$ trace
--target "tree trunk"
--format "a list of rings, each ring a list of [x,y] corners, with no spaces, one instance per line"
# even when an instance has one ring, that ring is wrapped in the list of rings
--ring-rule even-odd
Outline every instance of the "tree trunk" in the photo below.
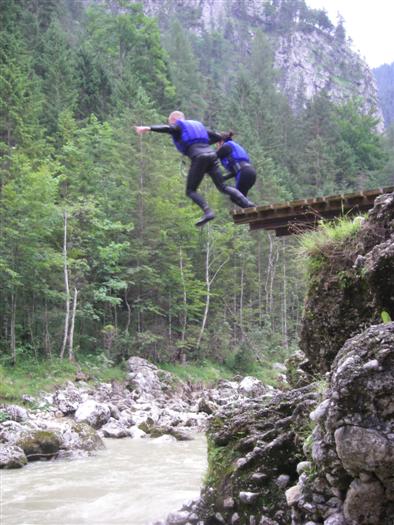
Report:
[[[270,281],[270,289],[269,293],[270,299],[270,311],[271,323],[272,329],[275,329],[274,306],[274,286],[275,278],[279,256],[279,250],[276,244],[274,244],[274,251],[273,255],[271,272]]]
[[[169,342],[171,347],[172,345],[172,310],[171,312],[172,306],[172,300],[171,293],[169,293],[168,298],[168,336]]]
[[[48,313],[48,308],[47,299],[45,299],[44,314],[44,339],[43,343],[44,351],[47,357],[51,358],[52,356],[50,340],[49,326]]]
[[[243,315],[244,297],[244,280],[245,266],[244,259],[243,261],[242,259],[240,271],[241,269],[240,276],[240,296],[239,315],[240,325],[241,337],[241,341],[243,341],[244,337],[244,319]]]
[[[268,232],[269,248],[266,279],[265,284],[265,292],[266,298],[265,296],[266,306],[266,313],[269,314],[271,313],[270,294],[270,280],[272,272],[273,250],[273,246],[271,234],[272,233]]]
[[[209,226],[208,224],[208,234],[206,246],[205,269],[206,296],[206,299],[204,311],[202,323],[197,343],[197,350],[200,346],[201,342],[204,332],[208,315],[209,310],[210,298],[210,293],[211,283],[209,273],[210,251],[209,227]]]
[[[257,260],[258,282],[258,301],[259,323],[259,327],[261,328],[263,324],[263,309],[262,276],[262,260],[261,262],[262,254],[261,238],[259,235],[258,239],[257,254]]]
[[[75,321],[77,302],[78,291],[77,288],[74,288],[73,304],[72,311],[71,322],[70,331],[68,339],[68,357],[69,361],[74,361],[73,346],[74,333]]]
[[[208,230],[206,247],[205,270],[206,294],[206,299],[203,318],[200,332],[197,343],[197,348],[199,348],[201,343],[205,328],[207,320],[209,310],[211,293],[211,287],[213,283],[223,266],[227,263],[229,259],[227,258],[222,262],[220,263],[218,267],[214,272],[212,276],[210,271],[215,259],[211,260],[210,226],[208,223]]]
[[[16,365],[16,331],[15,333],[16,325],[16,297],[15,293],[12,293],[11,298],[11,307],[10,330],[10,341],[12,360],[14,365]]]
[[[63,341],[60,353],[60,358],[63,359],[67,343],[68,334],[69,330],[70,306],[70,300],[69,281],[68,277],[67,256],[67,213],[65,210],[64,215],[64,228],[63,251],[64,277],[65,290],[66,298],[66,303],[65,308],[66,308],[64,328],[64,332]]]
[[[181,340],[183,344],[185,340],[186,329],[187,325],[187,292],[185,283],[183,263],[183,256],[182,249],[181,246],[179,250],[180,260],[180,270],[182,286],[183,294],[183,312],[181,330]]]
[[[286,260],[286,242],[287,241],[283,240],[283,308],[282,315],[283,320],[282,325],[283,343],[285,348],[288,349],[288,333],[287,310],[287,283]]]
[[[128,294],[128,286],[125,290],[124,298],[127,309],[127,320],[125,329],[125,333],[128,334],[129,333],[129,329],[131,322],[131,308],[127,298]]]

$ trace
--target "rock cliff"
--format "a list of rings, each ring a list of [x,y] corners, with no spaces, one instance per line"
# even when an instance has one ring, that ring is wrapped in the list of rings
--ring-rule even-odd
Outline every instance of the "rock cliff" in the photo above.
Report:
[[[384,122],[379,106],[376,84],[372,72],[360,56],[352,50],[341,22],[336,26],[331,22],[323,11],[308,8],[303,0],[274,0],[270,1],[260,0],[141,0],[147,15],[156,17],[162,30],[169,30],[171,20],[175,18],[181,21],[183,28],[198,36],[215,31],[231,43],[234,56],[241,55],[231,62],[237,63],[239,58],[242,64],[242,56],[249,53],[254,36],[258,30],[263,31],[268,37],[272,47],[274,59],[274,66],[278,71],[278,89],[286,95],[292,107],[297,111],[297,106],[323,90],[334,103],[344,102],[355,96],[361,97],[364,112],[373,111]]]
[[[289,360],[289,384],[297,386],[277,393],[269,399],[261,397],[237,407],[229,407],[213,414],[209,430],[209,469],[206,485],[199,501],[183,510],[184,521],[167,520],[166,525],[180,524],[290,525],[389,525],[394,521],[394,322],[390,321],[394,314],[394,193],[380,196],[353,240],[347,239],[325,254],[311,281],[303,321],[302,346],[306,356],[298,355]]]

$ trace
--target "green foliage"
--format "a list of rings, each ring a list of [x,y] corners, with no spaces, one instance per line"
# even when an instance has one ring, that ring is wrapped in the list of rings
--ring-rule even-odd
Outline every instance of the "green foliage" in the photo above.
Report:
[[[341,247],[347,241],[354,237],[360,229],[362,224],[363,218],[360,216],[354,218],[350,218],[345,216],[331,221],[321,221],[318,228],[310,232],[305,233],[299,237],[299,253],[301,257],[322,257],[327,251],[336,247]]]
[[[208,469],[204,481],[204,485],[209,487],[218,488],[218,485],[224,481],[234,470],[234,462],[236,455],[233,449],[229,446],[220,447],[215,445],[212,439],[208,435]]]
[[[5,411],[0,411],[0,423],[4,423],[3,422],[8,420],[9,418],[9,417],[8,413],[4,412]]]
[[[74,382],[78,370],[82,371],[90,381],[101,382],[111,381],[113,379],[122,381],[125,377],[125,371],[122,367],[116,366],[103,355],[83,355],[77,364],[57,358],[47,359],[37,359],[32,356],[28,349],[19,349],[16,366],[11,366],[4,362],[0,366],[0,400],[4,402],[23,402],[23,395],[36,396],[43,391],[50,391],[69,380]]]
[[[229,379],[233,376],[233,372],[226,367],[217,363],[209,361],[203,361],[205,362],[188,363],[184,364],[164,363],[159,364],[160,368],[174,375],[183,381],[189,381],[193,383],[198,383],[211,384],[220,379]]]
[[[390,323],[392,320],[390,315],[387,311],[383,310],[381,313],[381,318],[383,323]]]
[[[132,107],[132,101],[139,87],[143,87],[149,95],[162,106],[166,106],[174,98],[174,90],[168,78],[169,74],[166,55],[160,44],[160,37],[158,28],[154,20],[145,16],[140,4],[129,4],[118,14],[110,16],[104,8],[95,6],[90,7],[87,12],[88,16],[88,50],[94,50],[95,54],[110,72],[111,82],[113,86],[113,103],[120,111],[125,107]]]

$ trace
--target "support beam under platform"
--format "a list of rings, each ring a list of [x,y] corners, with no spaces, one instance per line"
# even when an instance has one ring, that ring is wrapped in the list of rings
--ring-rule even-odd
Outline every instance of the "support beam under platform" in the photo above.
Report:
[[[346,194],[298,200],[288,202],[238,210],[232,213],[235,224],[249,224],[251,230],[263,229],[270,230],[275,230],[277,236],[283,236],[303,232],[316,228],[321,219],[332,219],[345,215],[350,216],[365,212],[372,208],[376,197],[383,194],[394,192],[394,186],[362,191]]]

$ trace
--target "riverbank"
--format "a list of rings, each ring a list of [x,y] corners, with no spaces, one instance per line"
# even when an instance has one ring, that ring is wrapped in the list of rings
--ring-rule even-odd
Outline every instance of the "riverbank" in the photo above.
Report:
[[[19,468],[31,461],[79,456],[93,453],[103,447],[101,438],[131,438],[169,436],[177,440],[189,440],[191,432],[205,431],[209,417],[220,407],[243,403],[248,397],[259,395],[270,396],[274,388],[265,386],[257,378],[245,377],[234,381],[220,380],[214,387],[208,388],[201,383],[193,384],[179,380],[173,375],[138,357],[132,357],[127,362],[126,379],[122,381],[112,380],[108,383],[89,384],[81,370],[77,382],[68,381],[65,386],[57,388],[54,392],[41,393],[38,397],[24,396],[25,407],[15,404],[0,404],[0,468]]]
[[[80,355],[75,363],[55,357],[48,359],[37,359],[33,357],[21,358],[17,360],[17,366],[5,366],[0,364],[0,403],[15,403],[25,405],[30,397],[37,398],[41,392],[53,392],[69,381],[74,382],[84,381],[93,386],[103,383],[114,381],[127,381],[127,370],[126,363],[116,365],[102,355]],[[183,364],[165,363],[159,364],[158,368],[168,372],[181,381],[209,388],[221,379],[231,380],[236,374],[251,375],[259,379],[265,384],[275,386],[278,380],[278,369],[255,366],[252,370],[237,371],[210,361],[201,362],[190,362]]]

